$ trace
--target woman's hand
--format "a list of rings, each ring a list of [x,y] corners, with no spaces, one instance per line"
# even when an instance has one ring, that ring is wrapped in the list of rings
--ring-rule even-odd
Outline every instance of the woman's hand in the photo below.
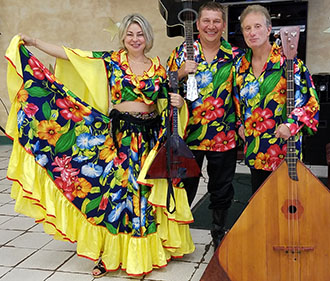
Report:
[[[291,132],[288,126],[284,124],[281,124],[275,131],[275,137],[278,138],[282,138],[286,140],[290,138],[291,136]]]
[[[20,33],[19,35],[21,39],[22,40],[23,40],[25,45],[28,46],[35,46],[36,44],[36,39],[31,37],[24,34],[22,34]]]
[[[182,107],[184,103],[184,99],[182,98],[180,94],[174,93],[169,93],[170,97],[170,101],[171,105],[175,107],[180,108]]]
[[[39,39],[33,38],[24,34],[19,33],[19,37],[23,40],[25,45],[28,46],[32,46],[52,56],[58,58],[65,59],[67,60],[68,58],[65,51],[63,47],[59,46],[49,43],[43,41]]]

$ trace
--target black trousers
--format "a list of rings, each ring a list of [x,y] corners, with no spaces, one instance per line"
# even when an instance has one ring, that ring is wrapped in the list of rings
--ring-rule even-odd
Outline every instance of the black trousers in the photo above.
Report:
[[[207,163],[207,171],[209,179],[207,187],[208,191],[210,194],[210,202],[209,209],[220,209],[224,210],[230,208],[234,194],[234,189],[232,183],[236,168],[237,148],[224,152],[203,151],[195,150],[192,151],[200,168],[202,168],[204,158],[206,157]],[[191,205],[196,195],[199,183],[200,177],[196,177],[192,178],[182,179],[187,193],[189,204]]]
[[[252,192],[252,196],[262,184],[272,172],[271,171],[267,171],[258,169],[250,169],[251,173],[251,178]]]

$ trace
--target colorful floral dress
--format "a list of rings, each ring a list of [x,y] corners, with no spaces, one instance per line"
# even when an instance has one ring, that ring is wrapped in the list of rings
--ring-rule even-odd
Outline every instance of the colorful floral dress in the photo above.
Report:
[[[245,128],[245,138],[246,140],[244,149],[246,165],[253,169],[260,169],[268,171],[275,170],[283,160],[286,154],[287,145],[284,139],[275,137],[275,131],[280,124],[284,123],[290,128],[291,134],[295,136],[296,151],[299,159],[303,159],[301,151],[303,127],[309,132],[316,131],[316,126],[318,122],[318,98],[310,75],[306,67],[301,60],[294,59],[294,82],[295,108],[287,119],[286,112],[287,85],[286,74],[286,63],[285,59],[281,54],[280,48],[274,43],[269,57],[261,74],[258,78],[254,76],[251,65],[252,51],[250,50],[237,62],[236,69],[235,103],[239,109],[239,118]]]
[[[165,120],[168,113],[165,106],[161,107],[161,101],[167,102],[166,78],[165,71],[157,58],[152,59],[152,67],[141,76],[134,75],[129,68],[125,51],[111,52],[84,52],[77,50],[65,49],[70,61],[58,60],[56,77],[45,68],[40,61],[27,50],[18,37],[14,37],[7,51],[6,56],[10,63],[8,69],[8,85],[12,106],[6,129],[7,134],[14,140],[7,176],[14,181],[12,189],[12,196],[16,201],[15,210],[34,218],[43,225],[46,232],[59,239],[77,243],[77,254],[96,261],[101,258],[108,272],[122,267],[128,274],[135,275],[145,274],[156,268],[165,266],[171,257],[179,257],[194,250],[189,228],[192,217],[184,189],[174,185],[176,201],[176,213],[168,213],[166,206],[167,180],[145,180],[146,172],[166,134]],[[111,102],[117,104],[124,100],[140,101],[146,104],[159,103],[159,126],[144,132],[142,126],[120,121],[116,136],[117,146],[109,130],[112,125],[108,114],[107,89],[110,84]],[[60,81],[67,81],[74,91],[69,88]],[[85,97],[89,100],[89,104],[79,97]]]
[[[194,58],[198,65],[195,75],[197,82],[199,93],[198,99],[189,104],[189,121],[185,140],[191,150],[195,150],[223,152],[236,147],[236,141],[237,137],[235,132],[236,120],[235,109],[232,96],[233,65],[235,57],[242,53],[239,49],[231,46],[228,42],[221,38],[221,44],[218,53],[211,63],[207,62],[203,53],[201,44],[199,39],[194,42]],[[184,43],[173,51],[168,60],[168,70],[174,71],[180,68],[187,58],[186,51],[186,44]]]

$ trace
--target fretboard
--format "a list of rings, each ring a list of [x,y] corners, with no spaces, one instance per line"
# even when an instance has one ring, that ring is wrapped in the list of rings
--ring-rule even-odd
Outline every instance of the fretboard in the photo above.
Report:
[[[193,20],[192,20],[189,19],[184,21],[184,25],[185,37],[187,52],[187,60],[194,60],[194,50],[193,45],[194,41],[193,32]]]
[[[298,179],[296,167],[297,160],[295,143],[294,136],[292,136],[288,139],[287,144],[287,150],[286,161],[288,165],[288,169],[289,175],[291,179],[297,181]],[[295,106],[294,103],[294,76],[293,69],[294,62],[293,64],[293,59],[287,59],[287,115],[289,115],[293,110]]]
[[[170,86],[171,88],[174,93],[177,93],[178,87],[178,73],[173,71],[172,71],[169,72],[169,76]],[[178,135],[178,111],[176,107],[173,107],[173,129],[173,135]]]

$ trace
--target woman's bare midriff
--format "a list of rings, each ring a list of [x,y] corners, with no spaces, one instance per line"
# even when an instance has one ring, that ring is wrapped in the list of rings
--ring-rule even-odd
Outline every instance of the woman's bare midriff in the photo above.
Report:
[[[113,109],[116,109],[121,112],[145,112],[149,113],[155,111],[156,108],[154,104],[152,105],[147,105],[143,103],[139,102],[129,101],[125,101],[121,103],[113,106]]]

